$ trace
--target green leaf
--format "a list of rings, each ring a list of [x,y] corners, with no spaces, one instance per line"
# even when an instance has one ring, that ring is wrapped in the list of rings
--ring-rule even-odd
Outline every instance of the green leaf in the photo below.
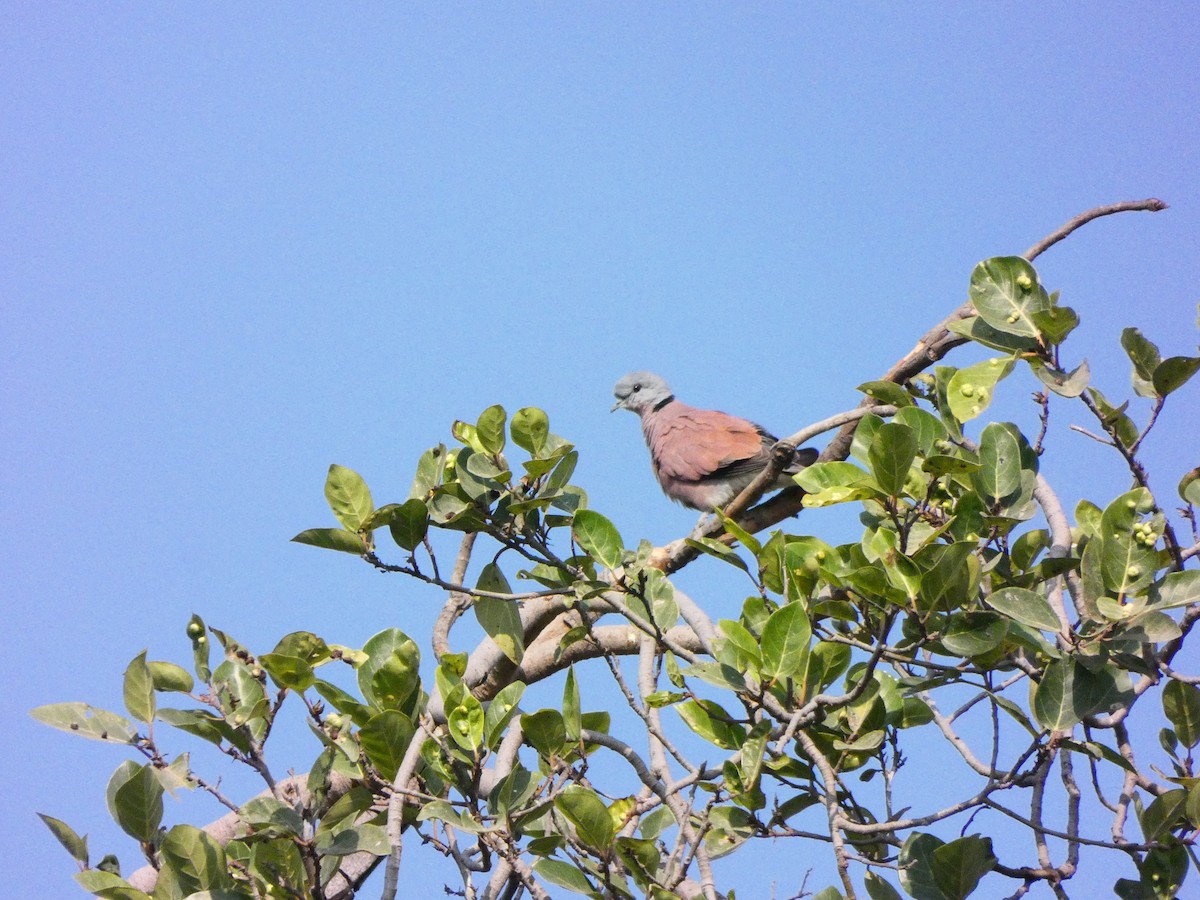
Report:
[[[1112,673],[1107,668],[1093,673],[1070,658],[1054,660],[1047,664],[1041,682],[1033,686],[1032,711],[1041,727],[1053,730],[1065,730],[1082,721],[1084,717],[1109,706],[1119,698],[1121,693]]]
[[[894,382],[878,380],[867,382],[858,386],[856,390],[862,392],[880,402],[901,408],[913,406],[913,398],[902,386]]]
[[[883,492],[893,497],[901,496],[904,492],[904,485],[918,449],[917,435],[910,427],[891,421],[880,426],[873,437],[868,452],[868,458],[874,478]]]
[[[272,797],[257,797],[242,805],[237,815],[248,828],[249,832],[257,837],[274,837],[283,836],[300,838],[303,834],[304,823],[299,813],[290,806]]]
[[[135,743],[135,727],[130,721],[115,713],[93,707],[80,701],[42,705],[30,711],[32,717],[46,725],[91,739],[123,744]]]
[[[411,499],[427,500],[429,496],[441,483],[447,454],[445,445],[440,444],[435,447],[425,451],[419,459],[413,483],[409,495]]]
[[[154,690],[162,692],[177,692],[188,693],[193,690],[195,683],[191,675],[181,667],[172,663],[163,661],[149,661],[147,665],[151,676]]]
[[[419,669],[420,653],[416,643],[399,629],[391,628],[380,632],[367,641],[362,650],[368,658],[359,666],[357,676],[360,690],[369,703],[381,708],[401,709],[404,704],[420,687]]]
[[[360,852],[368,853],[375,856],[388,856],[390,848],[385,829],[381,826],[373,824],[361,824],[340,830],[334,834],[326,833],[318,839],[316,848],[322,855],[338,857]]]
[[[1182,387],[1200,368],[1200,357],[1170,357],[1162,362],[1155,370],[1153,374],[1153,386],[1156,393],[1160,396],[1165,397]]]
[[[503,407],[499,405],[492,405],[482,412],[476,424],[476,433],[484,449],[493,454],[498,454],[502,452],[505,446],[505,435],[506,413]]]
[[[864,876],[864,881],[868,894],[872,900],[902,900],[901,894],[889,883],[874,872],[867,872]]]
[[[578,838],[586,845],[606,858],[611,851],[615,830],[606,805],[594,791],[577,784],[572,784],[563,789],[554,800],[555,808],[565,816],[575,828]]]
[[[994,397],[996,385],[1011,372],[1015,360],[1009,356],[990,359],[959,370],[951,378],[947,386],[947,400],[951,412],[959,422],[966,422],[976,417],[988,408]]]
[[[1139,329],[1130,327],[1123,330],[1120,341],[1133,365],[1133,374],[1132,381],[1136,392],[1141,396],[1154,396],[1155,392],[1151,383],[1154,372],[1161,362],[1161,355],[1158,347],[1143,336]]]
[[[1080,318],[1073,308],[1064,306],[1052,305],[1047,309],[1034,312],[1030,317],[1033,323],[1041,333],[1042,338],[1048,345],[1060,345],[1066,338],[1079,324]],[[1057,296],[1057,292],[1051,298],[1052,303]]]
[[[479,700],[461,683],[454,688],[446,699],[448,729],[453,740],[463,749],[469,752],[474,752],[480,747],[483,741],[485,718],[484,710]]]
[[[1011,353],[1019,353],[1036,350],[1038,345],[1034,338],[1007,334],[990,326],[978,316],[973,316],[967,319],[954,321],[947,324],[948,330],[965,338],[995,350]],[[1036,326],[1039,324],[1036,318],[1032,317]]]
[[[1171,679],[1163,689],[1162,702],[1164,713],[1172,725],[1180,742],[1189,749],[1194,748],[1200,741],[1200,690],[1197,686]]]
[[[1150,606],[1159,610],[1186,606],[1200,601],[1200,570],[1185,571],[1169,573],[1157,583],[1151,586],[1149,592]]]
[[[1090,367],[1085,359],[1077,368],[1068,373],[1048,366],[1040,360],[1031,360],[1030,365],[1036,377],[1056,394],[1069,398],[1078,397],[1088,385],[1090,381]]]
[[[703,738],[720,747],[731,750],[740,749],[745,740],[745,733],[743,728],[731,719],[728,713],[712,700],[690,700],[673,707],[690,729]]]
[[[147,724],[153,720],[156,706],[153,681],[150,670],[146,662],[146,651],[144,650],[131,661],[124,673],[124,701],[127,709],[132,717]]]
[[[155,838],[163,815],[163,788],[150,765],[140,766],[127,761],[128,765],[120,765],[110,780],[108,787],[110,811],[120,827],[129,835],[142,842],[150,842]]]
[[[528,407],[519,410],[513,415],[510,428],[513,441],[536,458],[541,456],[543,451],[546,447],[549,431],[547,414],[538,408]]]
[[[561,755],[566,741],[566,732],[562,714],[556,709],[542,709],[532,714],[522,715],[520,721],[525,740],[544,758],[549,759]]]
[[[972,273],[969,294],[972,303],[982,319],[998,331],[1019,336],[1039,337],[1040,331],[1031,317],[1033,313],[1048,310],[1051,304],[1045,289],[1040,285],[1036,271],[1028,261],[1020,257],[997,257],[980,262]]]
[[[979,566],[973,556],[978,542],[960,541],[952,544],[934,544],[921,549],[915,556],[914,561],[922,570],[919,589],[920,608],[924,611],[940,609],[952,609],[962,606],[973,594]]]
[[[998,862],[992,850],[991,838],[975,836],[966,836],[950,842],[932,851],[930,863],[933,876],[939,889],[948,900],[963,900],[975,890],[981,878],[993,869]]]
[[[763,664],[763,675],[768,678],[780,679],[790,677],[798,681],[802,679],[807,668],[812,634],[811,622],[804,608],[799,602],[792,602],[778,609],[770,615],[762,631],[761,649]]]
[[[933,854],[945,844],[933,834],[913,832],[905,841],[898,859],[900,883],[906,892],[916,900],[948,900],[938,885],[933,870]]]
[[[1003,424],[992,422],[983,429],[980,440],[979,455],[981,467],[973,476],[973,482],[982,493],[997,501],[1017,491],[1021,484],[1021,461],[1020,444],[1012,431]]]
[[[744,559],[728,545],[718,540],[707,537],[686,538],[685,543],[692,548],[736,567],[748,573],[750,569]]]
[[[359,729],[358,735],[359,741],[369,760],[386,780],[394,779],[416,730],[410,718],[396,710],[386,710],[375,715]]]
[[[325,496],[335,516],[345,529],[352,532],[357,532],[374,508],[370,493],[364,480],[353,470],[334,464],[329,469],[325,485]]]
[[[1168,791],[1158,796],[1146,809],[1141,818],[1141,823],[1145,841],[1152,842],[1165,835],[1175,828],[1183,824],[1183,815],[1188,798],[1188,791],[1181,789]]]
[[[1145,488],[1137,488],[1118,497],[1107,506],[1101,519],[1101,574],[1106,587],[1118,594],[1134,595],[1153,582],[1158,560],[1157,550],[1153,546],[1137,541],[1133,530],[1143,514],[1148,513],[1153,509],[1153,498]]]
[[[1021,623],[1043,631],[1057,632],[1061,626],[1057,616],[1047,600],[1037,592],[1017,587],[1005,587],[986,598],[987,604],[999,612]]]
[[[499,743],[508,724],[519,709],[518,704],[526,687],[525,683],[515,680],[500,690],[486,707],[485,714],[485,738],[487,746],[494,749]]]
[[[984,612],[955,613],[950,619],[941,639],[942,644],[952,653],[965,657],[981,656],[995,649],[1002,644],[1008,633],[1008,622],[998,614]]]
[[[610,569],[616,569],[621,565],[623,554],[623,544],[620,535],[612,522],[598,512],[582,508],[573,515],[572,532],[577,543],[600,564]]]
[[[1185,474],[1181,479],[1178,485],[1177,490],[1179,495],[1185,502],[1196,506],[1200,506],[1200,466]]]
[[[136,889],[118,875],[101,869],[89,869],[74,874],[74,878],[82,887],[94,896],[104,898],[108,900],[151,900],[150,895]]]
[[[207,684],[212,676],[209,667],[209,647],[206,627],[201,617],[193,613],[186,628],[186,632],[192,642],[193,650],[193,667],[200,682]]]
[[[291,538],[293,542],[349,553],[360,557],[366,549],[363,540],[357,533],[338,528],[315,528],[306,530]]]
[[[89,856],[87,846],[87,835],[80,837],[68,824],[58,819],[38,812],[38,815],[62,845],[80,865],[87,867]]]
[[[926,410],[915,406],[910,406],[898,410],[893,421],[907,426],[913,430],[917,437],[921,455],[929,455],[935,448],[936,442],[945,440],[948,436],[947,429],[938,417]]]
[[[564,686],[562,712],[566,737],[567,741],[576,742],[580,740],[581,718],[581,699],[573,665],[568,670]]]
[[[560,860],[548,858],[542,858],[537,861],[533,867],[535,873],[541,878],[551,883],[576,893],[592,896],[601,896],[592,885],[585,874],[574,865]]]
[[[429,511],[423,500],[414,498],[400,505],[393,514],[389,527],[393,540],[403,549],[411,552],[422,543],[427,533],[429,521]]]

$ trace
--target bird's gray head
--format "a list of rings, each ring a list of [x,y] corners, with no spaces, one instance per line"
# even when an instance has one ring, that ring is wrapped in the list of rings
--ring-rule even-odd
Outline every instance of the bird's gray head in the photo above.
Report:
[[[645,371],[629,373],[621,378],[614,387],[613,392],[617,400],[612,409],[624,408],[639,414],[654,408],[673,397],[673,393],[665,380],[653,373]]]

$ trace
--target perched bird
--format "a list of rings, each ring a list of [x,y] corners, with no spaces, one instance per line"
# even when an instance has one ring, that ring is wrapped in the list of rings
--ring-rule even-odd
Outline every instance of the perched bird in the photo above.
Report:
[[[621,378],[614,387],[615,403],[611,411],[623,408],[639,414],[655,477],[668,497],[690,508],[707,511],[724,506],[735,497],[768,465],[776,438],[760,426],[745,419],[717,411],[694,408],[677,400],[666,382],[655,374],[643,371],[631,373]],[[779,490],[795,484],[789,476],[817,460],[818,452],[812,449],[797,450],[793,461],[768,490]]]

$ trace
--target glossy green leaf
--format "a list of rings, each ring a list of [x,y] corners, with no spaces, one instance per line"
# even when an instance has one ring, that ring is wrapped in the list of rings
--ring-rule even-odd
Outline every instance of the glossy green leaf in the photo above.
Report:
[[[518,605],[515,601],[486,597],[477,597],[473,605],[475,616],[483,630],[512,662],[519,664],[524,653],[524,630],[521,620]],[[497,593],[511,593],[511,588],[495,563],[488,563],[481,574],[476,588]]]
[[[1039,360],[1031,360],[1030,364],[1035,376],[1053,392],[1063,397],[1072,398],[1079,397],[1090,382],[1090,368],[1086,360],[1082,361],[1080,365],[1070,372],[1065,372],[1048,366]]]
[[[178,692],[187,693],[193,690],[195,683],[190,673],[178,665],[163,661],[148,661],[147,664],[150,674],[154,690],[162,692]]]
[[[868,871],[864,876],[864,883],[871,900],[902,900],[902,895],[888,882],[876,873]]]
[[[944,441],[949,437],[946,427],[936,415],[924,409],[914,406],[910,406],[898,410],[893,420],[912,429],[918,440],[918,445],[921,455],[928,455],[933,452],[938,441]]]
[[[734,722],[727,712],[716,703],[708,700],[690,700],[673,707],[690,729],[703,738],[720,747],[731,750],[740,748],[745,741],[745,731],[740,725]]]
[[[998,862],[993,852],[991,838],[977,836],[969,836],[959,838],[933,850],[930,860],[931,870],[936,884],[947,900],[963,900],[975,890],[981,878],[993,869]]]
[[[1057,632],[1061,626],[1057,616],[1047,600],[1042,595],[1027,589],[1011,586],[1000,589],[986,598],[987,604],[996,610],[1021,623],[1043,631]]]
[[[910,407],[914,404],[913,397],[902,386],[894,382],[877,380],[861,384],[855,389],[882,403],[891,405],[899,408]]]
[[[575,742],[579,741],[582,724],[581,717],[581,701],[578,684],[576,679],[574,667],[570,666],[564,684],[562,713],[566,737],[568,741]]]
[[[1075,310],[1066,306],[1051,305],[1049,308],[1031,313],[1030,318],[1034,325],[1039,331],[1044,342],[1051,345],[1060,345],[1072,331],[1079,325],[1080,319]]]
[[[1003,617],[994,613],[980,612],[958,613],[951,617],[941,639],[942,643],[951,653],[965,657],[979,656],[990,652],[1002,644],[1008,633],[1008,623]]]
[[[361,824],[323,835],[317,842],[316,850],[323,855],[338,857],[359,853],[367,853],[379,857],[388,855],[390,847],[384,826],[369,824]]]
[[[370,515],[374,508],[370,493],[364,480],[353,470],[334,464],[329,469],[325,485],[325,496],[335,516],[347,531],[357,532],[366,518]]]
[[[982,319],[998,331],[1019,336],[1036,337],[1041,333],[1030,316],[1034,313],[1049,309],[1051,305],[1048,294],[1038,281],[1037,273],[1029,262],[1021,257],[997,257],[980,262],[972,273],[969,294],[972,303]]]
[[[62,845],[80,865],[87,866],[89,858],[87,844],[87,836],[80,836],[66,823],[58,819],[38,812],[38,815]]]
[[[546,446],[549,432],[548,417],[542,410],[530,406],[519,410],[513,415],[510,427],[511,435],[514,442],[535,457],[540,457]]]
[[[267,672],[278,686],[290,688],[297,691],[303,691],[311,687],[315,679],[312,668],[307,661],[298,657],[285,655],[277,653],[268,653],[259,657],[259,663]]]
[[[358,730],[358,739],[370,762],[385,779],[390,780],[394,778],[415,733],[415,728],[410,718],[397,710],[386,710],[375,715]]]
[[[1172,679],[1163,688],[1162,703],[1164,714],[1171,723],[1180,742],[1189,749],[1194,748],[1200,741],[1200,687]]]
[[[980,438],[979,457],[981,468],[972,476],[973,482],[982,493],[994,500],[999,500],[1013,494],[1021,485],[1021,460],[1020,443],[1009,429],[998,423],[990,423],[984,428]]]
[[[1169,573],[1157,583],[1151,586],[1149,592],[1150,606],[1160,610],[1180,607],[1200,602],[1200,570],[1193,569],[1180,572]]]
[[[621,565],[623,554],[623,544],[620,535],[612,522],[598,512],[582,508],[576,512],[573,518],[572,533],[580,547],[602,565],[610,569],[616,569]]]
[[[997,383],[1011,372],[1015,361],[1010,357],[997,357],[958,370],[951,378],[947,386],[947,400],[951,412],[959,422],[966,422],[980,415],[992,403]]]
[[[521,716],[520,723],[525,740],[543,757],[548,759],[562,754],[566,740],[565,726],[561,713],[554,709],[542,709],[534,713]]]
[[[541,878],[553,884],[576,893],[597,897],[602,896],[596,890],[583,872],[574,865],[560,860],[548,858],[541,858],[533,866],[534,872]]]
[[[894,497],[904,494],[904,485],[918,449],[917,435],[910,427],[894,422],[889,422],[880,426],[874,435],[868,451],[868,459],[876,482],[884,493]]]
[[[110,811],[119,826],[129,835],[142,842],[150,842],[156,835],[163,816],[163,788],[149,765],[139,766],[129,761],[117,768],[109,782],[107,792]]]
[[[75,873],[74,878],[77,883],[94,896],[104,898],[104,900],[151,900],[150,895],[134,888],[118,875],[111,872],[99,869],[91,869]]]
[[[1156,394],[1152,384],[1153,373],[1161,362],[1161,355],[1158,347],[1143,336],[1139,329],[1130,327],[1123,330],[1120,341],[1133,365],[1132,381],[1134,389],[1139,396],[1152,397]]]
[[[120,715],[79,702],[68,702],[44,705],[33,709],[30,713],[36,720],[52,727],[91,739],[131,745],[135,738],[135,727],[131,722]]]
[[[779,608],[771,614],[762,630],[761,648],[763,672],[764,677],[779,679],[785,678],[802,679],[807,667],[812,635],[811,623],[803,605],[798,602],[793,602]]]
[[[1041,727],[1053,730],[1065,730],[1080,722],[1086,716],[1100,711],[1119,699],[1120,691],[1112,673],[1108,669],[1092,672],[1070,659],[1052,660],[1046,667],[1041,681],[1032,688],[1033,693],[1031,710]]]
[[[242,805],[238,812],[239,819],[248,827],[248,831],[258,837],[274,837],[283,836],[300,838],[304,831],[304,823],[299,813],[291,806],[269,796],[254,798]]]
[[[1174,392],[1187,383],[1200,368],[1200,357],[1170,357],[1162,362],[1155,370],[1153,376],[1153,387],[1157,394],[1164,397]]]
[[[152,675],[146,661],[146,651],[144,650],[131,661],[124,673],[124,700],[127,710],[134,719],[146,723],[153,721],[156,705]]]
[[[1137,488],[1118,497],[1107,506],[1101,519],[1101,573],[1106,587],[1114,593],[1132,595],[1149,585],[1154,579],[1158,556],[1155,548],[1137,540],[1133,530],[1143,515],[1153,510],[1153,498],[1145,488]]]
[[[465,685],[460,683],[445,700],[447,711],[448,730],[452,738],[464,751],[475,752],[482,745],[484,733],[485,716],[482,704],[467,690]]]
[[[1009,334],[992,327],[979,316],[973,316],[969,318],[949,322],[946,326],[948,330],[965,338],[992,349],[1010,353],[1021,353],[1038,349],[1037,340],[1031,337]],[[1036,318],[1031,317],[1037,326]]]
[[[482,412],[476,424],[476,433],[484,449],[493,454],[498,454],[502,452],[505,446],[506,411],[499,405],[492,405]]]
[[[494,748],[498,745],[506,727],[518,710],[518,704],[526,687],[524,682],[514,681],[500,690],[487,706],[485,712],[485,740],[488,748]]]
[[[575,828],[577,836],[583,843],[603,856],[607,856],[611,849],[615,831],[607,806],[595,792],[578,784],[572,784],[564,788],[554,800],[555,808],[565,816]]]
[[[291,538],[292,542],[349,553],[360,557],[366,549],[363,540],[357,533],[338,528],[315,528],[306,530]]]
[[[360,690],[367,701],[381,708],[399,709],[420,686],[419,670],[420,654],[417,645],[408,636],[398,629],[390,628],[376,634],[364,645],[363,650],[368,658],[358,667],[357,678]]]
[[[428,530],[429,520],[429,511],[423,500],[414,498],[400,505],[393,513],[388,528],[395,543],[403,549],[411,552],[422,543]]]
[[[1182,789],[1168,791],[1154,799],[1141,816],[1141,822],[1144,838],[1148,842],[1157,840],[1182,824],[1189,792]]]
[[[909,896],[918,900],[948,900],[938,885],[933,872],[933,853],[944,845],[943,841],[931,834],[914,832],[905,840],[898,858],[900,883]]]
[[[745,561],[732,547],[716,539],[705,537],[686,538],[685,543],[692,548],[736,567],[748,573],[750,569]]]

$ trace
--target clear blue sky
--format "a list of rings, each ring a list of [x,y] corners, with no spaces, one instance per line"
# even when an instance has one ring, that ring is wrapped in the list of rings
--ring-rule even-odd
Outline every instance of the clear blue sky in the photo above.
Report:
[[[1073,353],[1088,357],[1109,395],[1128,392],[1117,341],[1122,326],[1137,324],[1169,354],[1195,353],[1200,276],[1200,18],[1194,4],[587,4],[190,5],[9,3],[0,30],[0,423],[3,607],[8,644],[0,659],[0,698],[6,723],[0,829],[18,859],[9,897],[72,896],[71,862],[32,814],[44,810],[90,833],[95,856],[115,849],[130,869],[136,852],[107,819],[102,788],[122,752],[37,726],[28,708],[73,698],[120,710],[122,669],[136,653],[185,662],[184,624],[193,610],[261,652],[296,628],[351,645],[392,624],[426,641],[439,600],[344,557],[287,543],[302,528],[330,524],[320,489],[330,461],[362,471],[380,502],[406,497],[416,455],[491,403],[541,406],[583,453],[576,479],[631,542],[679,537],[695,518],[657,493],[633,416],[609,416],[611,384],[629,368],[655,368],[690,402],[739,412],[784,433],[854,404],[856,385],[878,375],[964,297],[971,266],[984,257],[1018,252],[1078,212],[1101,203],[1159,195],[1172,208],[1097,221],[1040,260],[1042,275],[1084,318]],[[1079,413],[1061,406],[1048,471],[1061,470],[1067,497],[1114,495],[1126,476],[1065,427]],[[1164,493],[1196,459],[1197,386],[1178,395],[1148,453],[1153,478]],[[779,844],[727,870],[749,897],[797,888],[768,863],[801,851]],[[168,822],[215,818],[216,805],[194,797],[168,807]],[[1016,420],[1031,423],[1028,378],[1007,388]],[[705,575],[682,580],[702,600],[735,610],[740,597],[708,596]],[[432,897],[452,874],[409,868]],[[221,761],[200,747],[193,764],[212,771]],[[1086,882],[1107,893],[1112,874]]]

